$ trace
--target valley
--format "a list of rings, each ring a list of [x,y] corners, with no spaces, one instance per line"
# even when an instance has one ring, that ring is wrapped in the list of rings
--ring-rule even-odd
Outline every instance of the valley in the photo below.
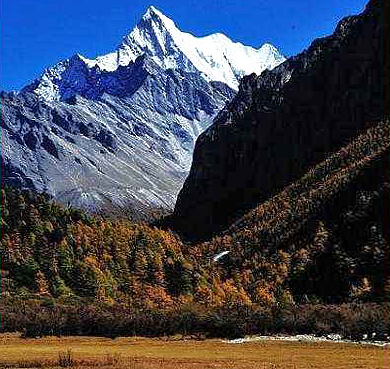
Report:
[[[93,59],[77,54],[55,65],[19,92],[1,92],[2,148],[1,152],[0,257],[0,368],[93,367],[122,368],[282,368],[384,368],[390,348],[364,344],[374,340],[386,345],[390,336],[390,277],[389,272],[390,126],[388,20],[389,2],[369,0],[363,12],[342,18],[331,35],[314,40],[306,50],[287,59],[268,42],[257,49],[231,40],[219,32],[200,38],[179,30],[174,22],[152,5],[114,51]],[[245,336],[336,336],[356,343],[264,341],[231,343]]]

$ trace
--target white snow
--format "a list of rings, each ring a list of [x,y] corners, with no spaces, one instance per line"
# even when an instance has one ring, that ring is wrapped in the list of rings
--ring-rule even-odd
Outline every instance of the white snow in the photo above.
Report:
[[[217,33],[202,37],[196,37],[189,33],[181,32],[176,26],[174,22],[151,5],[140,22],[129,35],[125,36],[118,50],[119,55],[118,62],[124,66],[141,53],[147,51],[153,55],[156,63],[165,68],[179,68],[190,71],[193,67],[202,72],[207,80],[224,82],[234,89],[238,89],[239,80],[242,76],[254,73],[260,74],[265,69],[271,69],[283,62],[285,59],[274,46],[267,43],[258,49],[233,41],[221,33]]]

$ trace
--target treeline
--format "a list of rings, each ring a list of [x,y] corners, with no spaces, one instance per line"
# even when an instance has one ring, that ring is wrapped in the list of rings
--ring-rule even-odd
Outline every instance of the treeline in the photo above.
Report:
[[[111,304],[81,299],[72,303],[47,299],[20,301],[22,300],[7,297],[0,306],[0,312],[3,318],[2,331],[20,331],[25,338],[35,338],[50,335],[62,336],[67,335],[80,335],[109,337],[113,339],[117,337],[136,336],[152,337],[159,336],[163,337],[179,335],[183,338],[201,339],[212,338],[223,338],[232,339],[250,335],[295,334],[312,334],[323,336],[338,334],[343,338],[357,341],[368,340],[388,340],[390,333],[390,304],[351,304],[331,305],[309,304],[292,306],[260,306],[256,305],[246,306],[240,305],[210,309],[198,304],[188,304],[168,309],[135,309],[125,304]]]

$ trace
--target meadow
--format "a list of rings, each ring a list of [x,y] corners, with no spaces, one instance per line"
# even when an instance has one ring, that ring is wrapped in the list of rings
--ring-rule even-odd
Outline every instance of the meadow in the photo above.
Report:
[[[57,368],[70,367],[83,369],[94,368],[167,369],[315,369],[339,369],[380,369],[389,368],[390,356],[390,348],[359,344],[316,342],[258,341],[239,344],[234,344],[218,339],[200,341],[169,338],[152,339],[148,338],[118,338],[114,340],[108,338],[86,337],[48,337],[37,339],[21,339],[18,334],[0,334],[0,368]]]

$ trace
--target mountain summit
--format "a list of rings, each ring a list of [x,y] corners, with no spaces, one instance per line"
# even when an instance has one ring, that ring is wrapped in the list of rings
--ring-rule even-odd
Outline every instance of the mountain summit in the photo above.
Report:
[[[273,45],[265,44],[257,49],[233,41],[221,33],[217,33],[198,38],[188,33],[181,32],[176,26],[174,22],[154,7],[150,6],[139,22],[128,35],[124,36],[122,41],[115,51],[91,60],[79,54],[64,62],[60,63],[46,71],[41,78],[25,88],[24,91],[33,91],[46,99],[53,100],[64,100],[75,94],[81,94],[84,86],[83,70],[98,69],[100,73],[116,71],[120,66],[125,67],[142,55],[147,55],[159,66],[164,69],[179,69],[187,72],[198,73],[207,81],[217,81],[225,83],[234,90],[238,90],[239,82],[243,76],[253,73],[259,74],[266,69],[272,69],[284,61],[285,59]],[[68,86],[64,90],[63,86]]]
[[[154,61],[159,65],[165,68],[183,69],[190,72],[200,71],[207,80],[224,82],[234,89],[238,90],[239,80],[244,76],[254,72],[259,74],[266,69],[272,69],[286,59],[271,44],[265,44],[258,50],[232,41],[221,32],[198,38],[188,33],[181,32],[176,26],[174,22],[155,8],[151,6],[131,33],[125,37],[117,52],[119,63],[125,64],[135,56],[144,52],[152,55]]]

